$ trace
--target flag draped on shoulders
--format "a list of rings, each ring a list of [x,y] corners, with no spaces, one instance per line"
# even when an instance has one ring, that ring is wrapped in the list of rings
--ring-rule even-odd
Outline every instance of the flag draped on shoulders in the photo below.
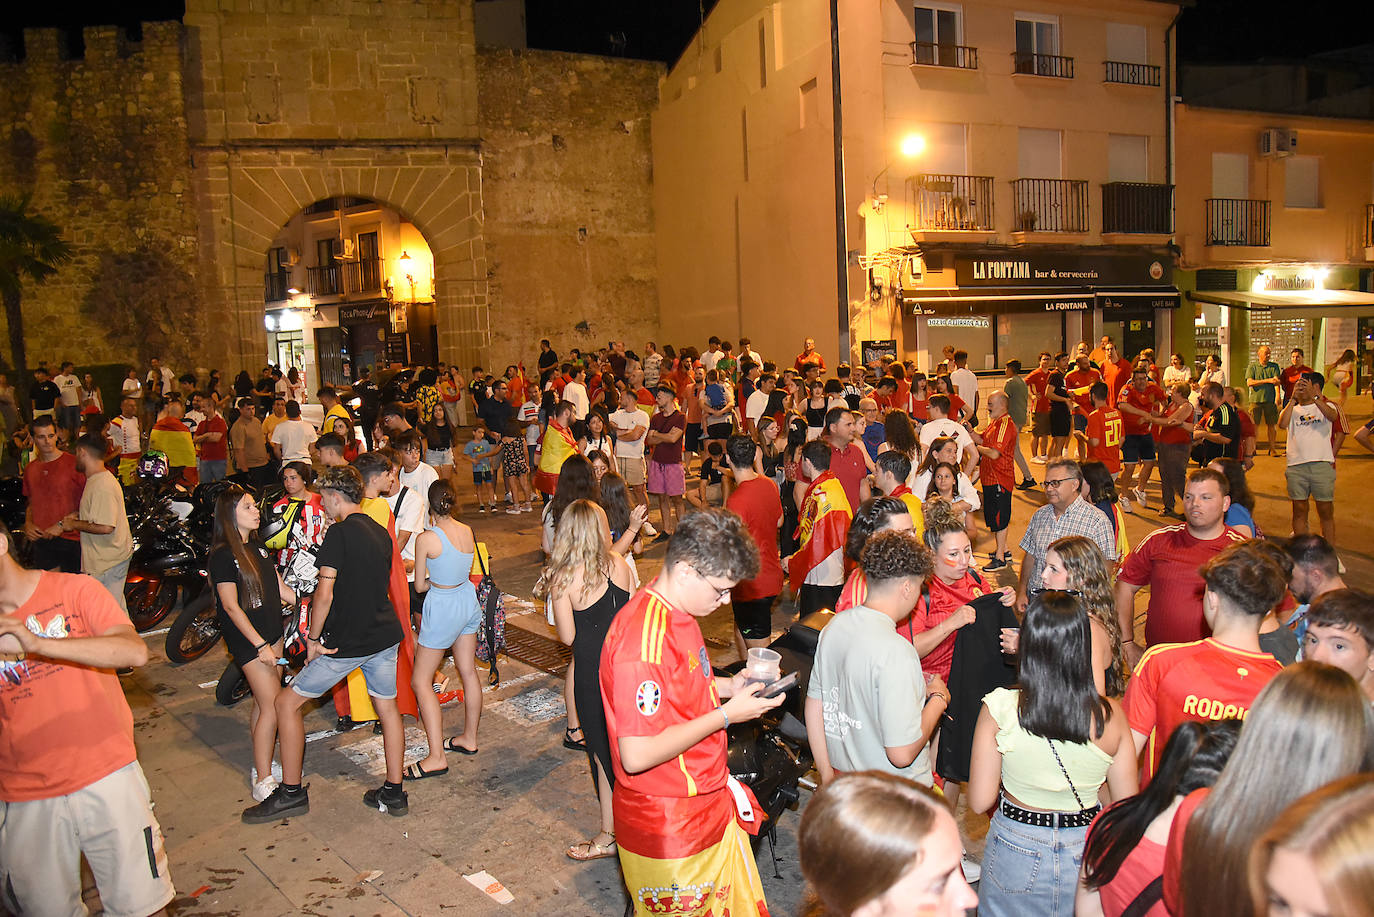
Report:
[[[799,588],[809,572],[838,550],[842,551],[852,517],[852,511],[841,482],[827,470],[813,481],[803,499],[797,535],[800,546],[789,562],[789,577],[794,589]]]
[[[558,478],[562,465],[576,450],[576,443],[569,430],[559,425],[556,421],[550,420],[543,436],[541,456],[535,478],[535,485],[540,492],[551,495],[555,493]]]

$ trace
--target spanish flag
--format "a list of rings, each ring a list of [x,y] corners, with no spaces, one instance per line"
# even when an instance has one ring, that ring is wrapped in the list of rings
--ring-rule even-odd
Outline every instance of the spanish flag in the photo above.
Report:
[[[842,551],[852,517],[852,510],[839,480],[827,470],[814,480],[804,495],[798,530],[799,549],[789,559],[789,577],[794,590],[800,588],[809,572],[837,551]]]
[[[570,432],[551,419],[548,423],[543,438],[541,455],[538,468],[535,475],[535,486],[541,492],[551,496],[555,493],[559,474],[564,463],[576,450],[576,443]]]

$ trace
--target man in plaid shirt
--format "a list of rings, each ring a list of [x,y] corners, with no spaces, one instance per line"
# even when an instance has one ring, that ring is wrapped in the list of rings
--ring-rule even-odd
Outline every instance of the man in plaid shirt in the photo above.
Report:
[[[1048,463],[1044,482],[1048,503],[1034,513],[1020,542],[1023,555],[1017,592],[1017,609],[1025,611],[1029,590],[1040,583],[1048,547],[1059,538],[1071,535],[1079,535],[1090,539],[1099,546],[1108,560],[1117,560],[1116,542],[1110,522],[1105,514],[1083,498],[1087,487],[1079,463],[1066,459],[1055,459]]]

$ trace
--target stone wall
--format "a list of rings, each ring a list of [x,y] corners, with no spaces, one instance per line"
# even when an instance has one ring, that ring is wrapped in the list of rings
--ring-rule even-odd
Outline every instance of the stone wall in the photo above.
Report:
[[[25,30],[23,61],[0,64],[0,194],[31,195],[33,209],[62,227],[75,259],[47,282],[25,290],[24,309],[29,366],[45,359],[51,366],[66,358],[88,364],[161,357],[178,370],[192,367],[203,350],[207,324],[195,276],[197,243],[182,89],[182,26],[177,23],[145,24],[141,42],[132,43],[114,26],[84,29],[84,57],[65,61],[56,30]],[[10,350],[1,347],[7,365]]]
[[[655,63],[527,50],[499,50],[479,49],[477,66],[488,287],[491,312],[490,364],[499,368],[523,358],[532,368],[539,338],[548,337],[561,355],[571,347],[604,347],[609,339],[623,339],[635,351],[658,334],[659,323],[649,124],[664,68]]]

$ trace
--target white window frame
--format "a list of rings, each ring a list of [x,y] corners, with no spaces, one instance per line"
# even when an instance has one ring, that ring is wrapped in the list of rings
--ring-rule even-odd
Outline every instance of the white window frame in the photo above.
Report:
[[[915,33],[915,11],[924,9],[932,11],[932,24],[935,34],[935,45],[950,44],[961,46],[964,44],[963,36],[964,18],[962,4],[942,2],[935,0],[917,0],[913,4],[913,37]],[[953,42],[942,42],[939,32],[938,12],[953,12],[956,16],[956,34]]]
[[[1030,48],[1030,53],[1037,55],[1062,56],[1062,29],[1060,17],[1054,14],[1023,12],[1014,12],[1013,42],[1015,42],[1015,22],[1023,21],[1034,23],[1054,25],[1055,34],[1055,46],[1053,50],[1045,50],[1037,46]],[[1035,31],[1031,30],[1033,41],[1035,40]]]

